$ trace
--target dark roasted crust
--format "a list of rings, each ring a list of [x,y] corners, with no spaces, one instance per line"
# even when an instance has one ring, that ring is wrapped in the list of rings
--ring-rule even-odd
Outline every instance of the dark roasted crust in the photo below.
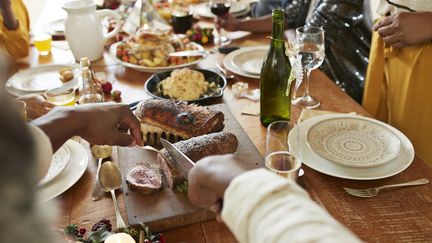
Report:
[[[209,109],[210,108],[191,104],[190,105],[185,102],[179,102],[164,100],[149,100],[141,103],[135,113],[138,118],[143,123],[159,127],[167,132],[176,134],[184,138],[188,138],[210,133],[221,131],[224,126],[224,116],[222,112]]]
[[[201,159],[208,156],[213,155],[219,155],[233,153],[237,150],[238,145],[238,141],[235,135],[231,133],[227,132],[220,132],[216,133],[208,134],[175,143],[174,146],[176,147],[192,160],[196,162]],[[162,156],[158,154],[158,161],[161,163],[167,164],[169,168],[169,173],[172,177],[173,185],[177,185],[183,182],[185,179],[179,171],[175,168],[175,163],[171,157],[166,149],[161,149]]]

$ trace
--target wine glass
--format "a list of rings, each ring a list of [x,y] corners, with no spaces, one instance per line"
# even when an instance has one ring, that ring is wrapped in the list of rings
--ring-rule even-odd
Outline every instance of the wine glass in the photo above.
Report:
[[[319,67],[323,63],[325,55],[324,40],[324,30],[320,27],[303,26],[296,29],[295,47],[296,51],[301,57],[301,62],[303,70],[306,74],[305,90],[304,94],[300,97],[296,98],[291,103],[307,109],[312,109],[318,107],[321,103],[315,98],[309,95],[309,87],[310,75],[311,71]]]
[[[227,15],[229,12],[231,5],[231,0],[210,0],[209,2],[209,6],[212,13],[217,16],[216,20],[215,21],[215,31],[214,44],[217,46],[221,46],[226,45],[230,43],[230,39],[227,37],[222,35],[220,31],[220,28],[218,24],[218,18],[222,18],[222,17]]]

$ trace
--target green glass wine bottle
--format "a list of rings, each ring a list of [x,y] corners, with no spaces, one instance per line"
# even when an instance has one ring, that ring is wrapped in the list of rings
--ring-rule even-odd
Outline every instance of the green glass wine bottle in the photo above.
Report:
[[[290,120],[291,106],[291,86],[290,82],[291,66],[289,59],[285,54],[284,35],[284,11],[280,9],[277,9],[272,11],[272,20],[273,24],[270,48],[261,70],[260,81],[260,120],[263,125],[266,126],[275,121],[284,120]]]

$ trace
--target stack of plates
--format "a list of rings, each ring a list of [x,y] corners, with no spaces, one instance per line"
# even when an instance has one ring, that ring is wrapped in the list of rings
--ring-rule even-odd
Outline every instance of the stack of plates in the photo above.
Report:
[[[43,202],[51,199],[63,193],[77,182],[85,172],[88,163],[88,159],[86,151],[81,144],[72,140],[69,140],[53,155],[52,162],[47,174],[38,184],[37,193],[38,202]]]
[[[245,2],[232,2],[231,4],[230,11],[228,12],[236,17],[238,17],[246,15],[250,12],[250,4],[249,4]],[[202,17],[208,18],[212,18],[216,17],[211,11],[209,6],[208,3],[200,3],[202,4],[197,4],[194,9],[195,13]]]
[[[295,155],[301,158],[304,164],[316,170],[325,174],[341,178],[360,180],[368,180],[385,178],[398,174],[407,168],[412,162],[414,158],[414,150],[412,144],[406,136],[396,129],[382,122],[372,119],[353,115],[337,114],[325,115],[311,118],[299,124],[298,129],[294,129],[289,136],[289,143]]]
[[[65,89],[74,88],[78,88],[79,84],[79,71],[74,66],[70,65],[44,65],[33,68],[27,69],[20,71],[14,75],[6,82],[5,86],[7,91],[12,94],[16,96],[20,96],[30,94],[37,94],[42,93],[49,89],[64,87]],[[74,79],[68,82],[64,83],[60,80],[59,73],[62,68],[72,68],[74,75]]]
[[[242,48],[228,54],[224,59],[223,64],[228,70],[232,72],[246,77],[255,78],[259,79],[261,70],[262,64],[268,52],[269,46],[256,46],[250,47]]]

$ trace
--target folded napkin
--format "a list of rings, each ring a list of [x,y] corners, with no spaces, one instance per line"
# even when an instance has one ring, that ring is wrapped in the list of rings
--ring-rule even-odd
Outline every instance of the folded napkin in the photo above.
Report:
[[[242,115],[259,116],[260,112],[260,104],[259,102],[255,102],[253,103],[248,105],[244,107],[241,113]]]
[[[312,117],[323,115],[334,114],[342,114],[337,112],[331,111],[320,110],[302,109],[302,111],[297,122],[298,123],[302,122]],[[346,114],[357,115],[359,115],[355,112],[351,112],[349,113]]]

